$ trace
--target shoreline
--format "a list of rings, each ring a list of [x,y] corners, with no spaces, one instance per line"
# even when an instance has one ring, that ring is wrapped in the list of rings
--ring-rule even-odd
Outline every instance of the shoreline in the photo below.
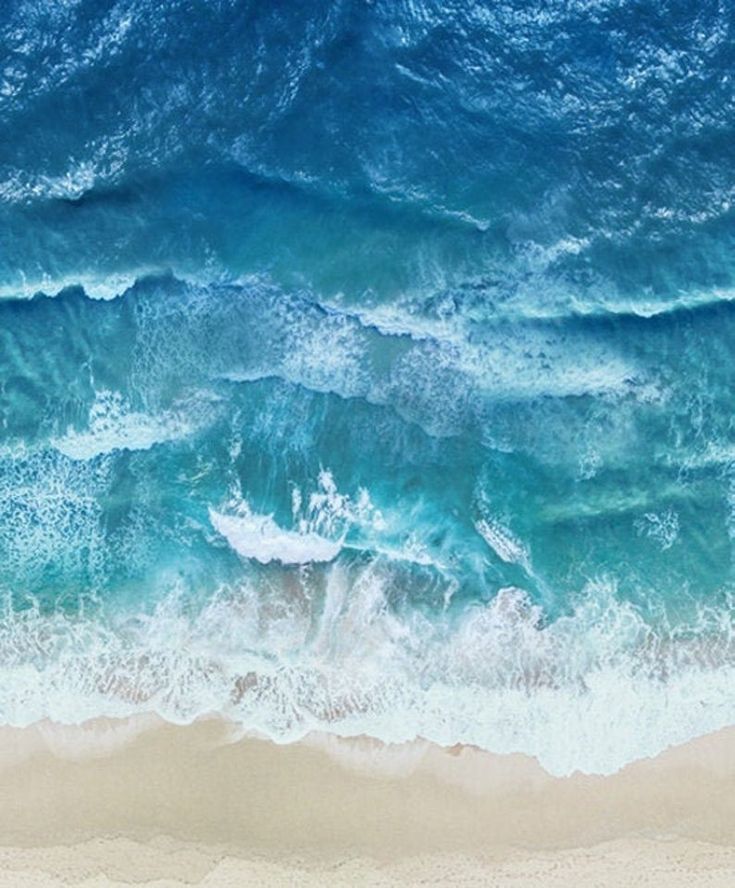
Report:
[[[403,885],[422,884],[543,886],[570,885],[732,885],[735,880],[735,729],[726,729],[630,765],[613,775],[553,777],[524,755],[496,755],[469,747],[442,748],[425,741],[390,746],[367,738],[348,739],[316,734],[286,746],[250,736],[240,737],[232,725],[214,716],[185,727],[164,723],[154,716],[117,720],[102,719],[72,728],[44,722],[25,728],[0,728],[0,885],[217,885]]]

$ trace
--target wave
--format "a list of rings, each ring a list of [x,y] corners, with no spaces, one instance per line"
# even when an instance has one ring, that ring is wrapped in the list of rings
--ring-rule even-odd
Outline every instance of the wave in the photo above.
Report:
[[[231,497],[222,511],[209,508],[209,515],[213,526],[240,556],[266,564],[274,560],[284,564],[307,564],[333,561],[342,550],[349,530],[356,525],[380,528],[384,525],[382,515],[373,507],[367,490],[361,490],[354,501],[347,496],[339,493],[331,473],[325,469],[319,475],[317,488],[304,504],[301,488],[292,486],[292,515],[293,529],[284,529],[275,522],[272,516],[253,513],[248,503],[238,496]]]
[[[192,418],[193,411],[190,404],[186,411],[172,412],[162,412],[155,416],[133,410],[126,404],[120,393],[103,390],[95,393],[95,400],[90,409],[86,429],[82,431],[70,429],[62,436],[50,438],[50,443],[53,448],[73,460],[87,460],[117,450],[144,450],[162,443],[179,440],[191,434],[196,428]],[[200,423],[204,420],[205,405],[200,402],[195,407]]]
[[[74,273],[67,277],[57,277],[45,276],[35,279],[28,279],[24,274],[17,283],[0,285],[0,301],[27,300],[44,297],[51,298],[62,298],[67,292],[80,292],[86,297],[93,300],[111,300],[122,297],[138,283],[151,275],[142,274],[138,271],[126,273],[109,273],[94,275]]]
[[[238,294],[263,314],[252,321],[267,327],[293,321],[293,328],[282,331],[293,344],[287,360],[244,372],[237,367],[220,375],[235,381],[250,381],[275,375],[317,391],[333,390],[344,397],[374,395],[360,365],[385,343],[397,342],[396,357],[404,353],[440,369],[447,366],[471,380],[475,391],[522,399],[547,396],[610,395],[635,392],[637,398],[656,400],[662,396],[652,375],[614,342],[625,335],[641,338],[650,333],[660,337],[663,324],[673,330],[682,323],[707,323],[708,316],[731,311],[735,289],[718,287],[682,293],[673,298],[622,300],[614,294],[590,294],[587,302],[576,297],[560,310],[560,305],[511,304],[487,317],[477,314],[475,300],[483,301],[483,283],[466,307],[456,293],[444,295],[453,308],[448,312],[437,311],[432,297],[412,298],[374,306],[362,306],[326,298],[308,289],[284,290],[265,275],[209,279],[206,273],[182,271],[161,273],[141,270],[109,275],[80,275],[0,286],[0,303],[43,298],[63,300],[78,294],[95,301],[127,300],[137,302],[153,322],[158,311],[148,303],[152,292],[184,295],[178,311],[183,329],[195,319],[197,307],[207,300],[216,311],[227,294]],[[341,378],[348,385],[333,386]]]
[[[633,606],[619,603],[608,583],[589,585],[569,616],[546,625],[543,613],[518,589],[506,588],[487,606],[471,608],[456,620],[427,620],[418,614],[399,614],[388,605],[386,577],[374,566],[352,575],[337,565],[330,568],[323,593],[315,596],[306,579],[291,576],[275,599],[248,585],[213,597],[193,613],[174,592],[160,599],[153,612],[92,618],[42,614],[38,609],[6,613],[0,627],[0,722],[21,726],[46,717],[69,724],[102,715],[119,716],[152,711],[174,722],[186,722],[215,711],[251,730],[259,730],[279,742],[290,742],[315,729],[345,735],[367,734],[392,743],[421,736],[447,746],[467,742],[498,753],[521,752],[535,756],[548,771],[561,776],[576,771],[607,774],[632,761],[732,723],[735,711],[731,690],[735,672],[731,611],[702,611],[696,623],[669,634],[655,634]]]
[[[237,553],[246,558],[253,558],[264,564],[274,561],[278,561],[283,564],[301,564],[327,562],[334,560],[342,549],[342,540],[330,540],[311,532],[296,532],[282,529],[273,520],[271,516],[254,515],[241,505],[235,514],[224,514],[210,509],[210,518],[214,527]]]
[[[582,397],[616,400],[629,397],[641,404],[661,398],[657,369],[633,355],[628,343],[596,328],[534,323],[481,325],[461,318],[440,324],[405,313],[402,329],[387,330],[345,307],[324,306],[310,290],[284,291],[263,278],[235,284],[195,284],[171,277],[143,278],[116,300],[86,300],[80,291],[67,288],[58,298],[33,300],[16,325],[14,302],[0,303],[8,324],[8,337],[18,345],[0,356],[8,375],[17,372],[20,353],[31,348],[47,323],[60,324],[68,339],[57,360],[66,368],[71,344],[91,367],[98,351],[116,355],[113,375],[84,395],[87,419],[77,419],[72,430],[59,418],[48,437],[62,452],[95,455],[113,447],[138,447],[135,441],[171,440],[209,421],[210,408],[198,419],[204,400],[233,397],[221,383],[252,385],[260,380],[277,379],[315,393],[328,393],[385,407],[434,436],[477,435],[480,428],[489,428],[491,410],[501,404]],[[62,380],[72,369],[47,374],[41,361],[45,397],[64,397]],[[118,398],[121,406],[114,417],[99,398]]]
[[[491,296],[495,286],[484,275],[459,280],[445,292],[415,292],[406,297],[368,305],[310,292],[308,299],[329,315],[340,316],[383,335],[456,344],[477,324],[518,326],[587,324],[591,327],[621,322],[642,323],[651,320],[677,321],[701,313],[729,307],[735,299],[735,287],[715,285],[705,287],[682,283],[674,294],[622,293],[614,285],[590,287],[578,292],[571,285],[564,293],[538,301],[527,291],[496,306]],[[126,297],[153,282],[169,280],[195,288],[234,287],[246,289],[264,285],[278,287],[266,274],[237,274],[222,268],[213,280],[211,267],[203,271],[171,263],[164,269],[153,266],[124,270],[107,270],[96,273],[71,271],[65,276],[44,275],[37,278],[20,277],[14,282],[0,283],[0,301],[25,300],[42,297],[56,298],[77,290],[92,300],[109,300]],[[462,306],[469,291],[473,296],[466,307]],[[549,286],[542,276],[537,284],[542,288]]]
[[[9,11],[0,38],[6,62],[0,83],[0,117],[8,137],[0,158],[4,240],[2,272],[113,272],[122,258],[134,267],[219,268],[233,274],[262,273],[277,264],[289,280],[303,279],[330,298],[342,291],[387,301],[408,291],[437,293],[480,276],[492,281],[487,301],[542,311],[595,307],[590,290],[609,294],[602,304],[640,301],[643,314],[687,289],[731,288],[732,160],[723,148],[731,139],[729,58],[727,11],[718,6],[697,14],[683,5],[668,16],[655,16],[644,34],[633,2],[589,12],[584,3],[551,12],[537,1],[520,15],[514,10],[437,9],[432,0],[355,12],[336,4],[258,10],[251,18],[241,7],[195,2],[198,14],[141,0],[132,12],[30,4]],[[86,215],[83,206],[57,206],[106,189],[136,193],[133,210]],[[270,183],[290,183],[334,200],[327,213],[300,194],[284,199],[232,174],[233,168]],[[554,63],[527,73],[527,53],[555,43]],[[77,95],[89,95],[88,112],[80,116]],[[396,224],[385,219],[405,207],[411,212]],[[505,46],[502,62],[489,46]],[[440,225],[421,225],[427,214]]]

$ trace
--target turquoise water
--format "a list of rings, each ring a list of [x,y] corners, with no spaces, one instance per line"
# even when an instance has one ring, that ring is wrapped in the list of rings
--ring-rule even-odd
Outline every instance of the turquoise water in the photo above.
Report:
[[[735,721],[733,614],[735,316],[734,309],[733,11],[715,3],[411,3],[69,2],[7,3],[0,15],[0,507],[0,722],[23,725],[45,716],[65,721],[151,710],[179,722],[213,710],[284,741],[315,729],[401,740],[414,737],[534,754],[555,773],[606,770]]]

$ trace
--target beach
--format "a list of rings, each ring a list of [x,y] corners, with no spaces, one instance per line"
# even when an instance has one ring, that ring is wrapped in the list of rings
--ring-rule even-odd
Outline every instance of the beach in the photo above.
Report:
[[[0,887],[499,886],[506,888],[735,888],[735,3],[385,1],[252,3],[247,0],[7,0],[0,10]]]
[[[534,760],[521,756],[497,756],[469,747],[444,749],[422,741],[391,747],[368,738],[340,739],[321,734],[287,746],[240,734],[218,717],[179,727],[142,716],[134,720],[97,721],[70,728],[45,722],[23,729],[3,728],[0,732],[0,886],[122,886],[361,885],[636,886],[732,886],[735,873],[735,731],[728,730],[701,738],[606,777],[577,774],[566,778],[550,777]]]

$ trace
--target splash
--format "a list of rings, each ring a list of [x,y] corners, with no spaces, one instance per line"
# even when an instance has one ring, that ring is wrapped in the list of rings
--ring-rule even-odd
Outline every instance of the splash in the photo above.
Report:
[[[362,488],[355,500],[338,492],[333,476],[328,470],[322,470],[319,474],[316,488],[304,503],[302,490],[294,485],[292,489],[292,529],[283,529],[274,521],[272,516],[253,513],[248,503],[237,496],[231,497],[222,512],[209,508],[209,515],[213,526],[236,552],[244,558],[252,558],[264,564],[275,561],[285,564],[299,564],[329,562],[336,558],[344,546],[347,535],[352,527],[370,525],[379,528],[383,525],[382,515],[373,506],[368,492]]]

